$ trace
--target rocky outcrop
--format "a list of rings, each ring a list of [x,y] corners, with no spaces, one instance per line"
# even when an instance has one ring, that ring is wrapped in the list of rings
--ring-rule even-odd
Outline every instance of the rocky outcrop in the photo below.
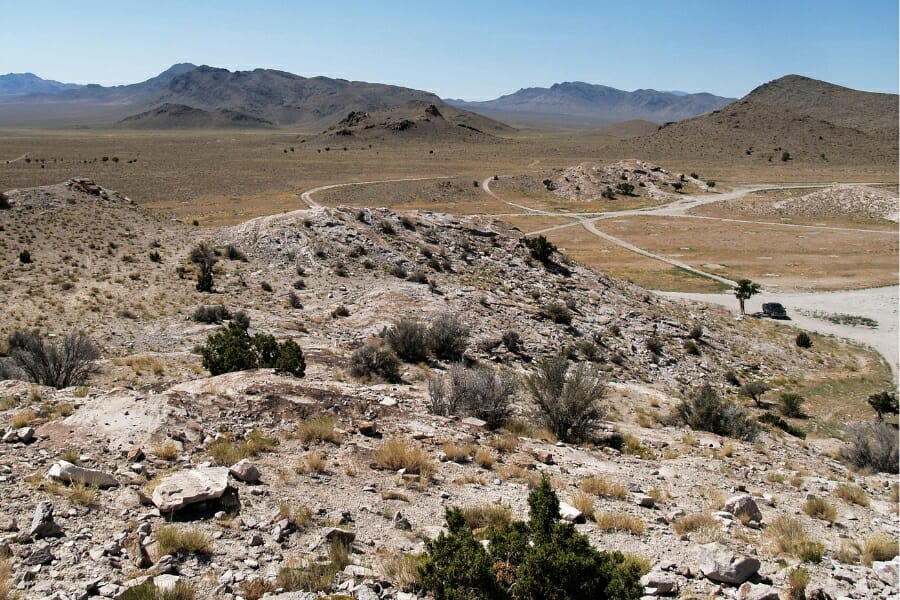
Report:
[[[721,544],[715,542],[701,546],[699,564],[701,572],[712,581],[736,585],[741,584],[758,572],[761,564],[757,558],[741,556]]]
[[[105,488],[118,486],[119,484],[116,478],[100,470],[90,469],[78,466],[64,460],[60,460],[51,467],[48,473],[49,478],[60,482],[81,484],[99,488]]]
[[[225,467],[207,467],[178,472],[168,476],[153,490],[152,499],[155,506],[163,513],[173,512],[192,504],[220,498],[227,490],[229,469]]]

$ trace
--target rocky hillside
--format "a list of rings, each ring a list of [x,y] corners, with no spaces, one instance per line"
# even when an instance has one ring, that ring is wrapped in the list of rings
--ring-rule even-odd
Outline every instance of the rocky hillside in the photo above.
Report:
[[[411,102],[405,105],[389,110],[383,110],[371,112],[353,111],[322,134],[327,137],[350,137],[363,140],[378,140],[397,137],[403,138],[482,141],[495,140],[495,134],[510,133],[512,129],[496,121],[445,105],[440,107],[422,102]]]
[[[753,443],[670,425],[665,417],[702,381],[742,405],[752,418],[767,412],[741,401],[729,380],[774,382],[771,400],[794,381],[866,373],[875,366],[873,355],[817,337],[813,348],[798,352],[791,333],[754,320],[736,321],[720,310],[677,303],[581,267],[554,251],[541,263],[521,241],[521,232],[494,218],[459,218],[427,212],[400,215],[384,209],[314,209],[267,217],[222,230],[203,230],[152,215],[90,181],[71,181],[58,186],[12,191],[2,223],[0,288],[12,309],[0,314],[2,331],[33,326],[52,336],[83,328],[101,347],[102,357],[87,386],[56,390],[13,380],[0,383],[0,421],[9,425],[0,444],[0,547],[14,585],[33,598],[113,597],[150,579],[160,587],[191,584],[201,597],[255,598],[269,590],[328,588],[360,599],[421,597],[410,571],[410,557],[441,529],[446,506],[468,507],[475,525],[488,514],[526,517],[528,492],[543,473],[550,477],[573,523],[600,549],[622,549],[645,559],[647,593],[768,598],[789,587],[788,577],[803,548],[824,554],[823,562],[805,564],[815,584],[832,597],[890,597],[891,567],[872,549],[899,534],[892,477],[853,472],[832,457],[843,444],[812,415],[789,422],[811,433],[805,441],[764,426]],[[522,388],[512,396],[513,417],[503,429],[490,430],[478,419],[432,415],[429,379],[446,376],[452,363],[434,356],[401,364],[394,382],[356,372],[360,346],[382,343],[382,331],[403,317],[429,322],[448,313],[465,325],[463,356],[469,367],[504,368],[524,378],[542,358],[564,352],[573,363],[589,365],[608,382],[602,401],[604,416],[586,445],[558,442],[535,422],[530,397]],[[195,316],[197,307],[215,305],[249,317],[249,331],[297,341],[306,356],[305,378],[259,369],[209,377],[194,349],[221,326]],[[192,251],[202,240],[217,251],[213,294],[196,291]],[[836,512],[824,519],[801,512],[809,496],[824,497]],[[311,570],[326,574],[324,583],[308,577]],[[794,527],[788,545],[783,527]]]
[[[817,165],[895,164],[897,159],[897,96],[856,91],[797,76],[787,76],[760,87],[738,101],[708,115],[664,126],[654,134],[622,142],[621,150],[655,159],[691,159],[713,161],[725,159],[737,163],[770,163],[787,166],[796,162]]]
[[[254,128],[275,126],[273,122],[232,110],[219,108],[211,111],[195,108],[181,104],[166,103],[153,109],[125,118],[117,124],[122,127],[129,129],[152,129],[156,130],[171,129],[228,128],[237,127]]]

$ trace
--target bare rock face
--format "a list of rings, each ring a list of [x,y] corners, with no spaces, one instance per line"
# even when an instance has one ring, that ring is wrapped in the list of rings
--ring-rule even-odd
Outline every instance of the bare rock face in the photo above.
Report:
[[[153,491],[152,500],[155,506],[163,513],[176,511],[188,505],[209,500],[220,498],[226,490],[228,482],[228,467],[206,467],[175,473],[165,478]]]
[[[735,585],[739,585],[743,583],[757,572],[761,565],[760,561],[752,557],[738,556],[721,544],[714,542],[701,546],[700,559],[699,563],[700,569],[707,578],[713,581]]]
[[[67,483],[77,483],[100,488],[114,487],[119,485],[117,480],[112,476],[99,470],[84,468],[63,460],[60,460],[51,467],[48,473],[49,478]]]
[[[257,467],[252,462],[247,459],[243,459],[229,468],[229,473],[238,480],[247,483],[255,483],[259,482],[261,475]]]
[[[754,521],[758,523],[762,522],[763,516],[756,503],[749,494],[741,494],[727,499],[724,509],[728,512],[737,517],[749,521]]]
[[[886,584],[893,587],[897,585],[900,580],[898,577],[898,572],[900,572],[900,557],[896,557],[890,561],[876,561],[872,563],[872,569],[880,580]]]

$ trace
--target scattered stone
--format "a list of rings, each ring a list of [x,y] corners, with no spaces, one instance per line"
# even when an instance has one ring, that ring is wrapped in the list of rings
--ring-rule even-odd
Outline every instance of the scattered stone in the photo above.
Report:
[[[374,421],[363,421],[358,423],[357,428],[359,433],[364,436],[369,437],[378,437],[378,432],[376,424]]]
[[[654,498],[648,495],[644,494],[635,494],[635,501],[637,505],[643,507],[648,508],[652,508],[655,506],[655,502]]]
[[[396,511],[392,520],[393,526],[397,529],[404,531],[408,531],[412,530],[412,526],[408,520],[404,517],[400,511]]]
[[[755,521],[761,524],[763,517],[756,503],[749,494],[741,494],[731,497],[726,501],[724,509],[729,513],[744,521]]]
[[[165,478],[153,491],[152,500],[155,506],[163,513],[173,512],[191,504],[221,498],[227,487],[229,470],[225,467],[206,467],[174,473]]]
[[[475,417],[466,417],[461,420],[461,423],[472,428],[482,430],[487,430],[488,428],[486,422],[482,420]]]
[[[726,547],[716,542],[700,546],[700,555],[699,566],[702,573],[711,581],[739,585],[758,572],[761,565],[758,558],[739,556]]]
[[[677,591],[677,581],[675,577],[669,574],[656,571],[652,571],[645,575],[640,579],[640,583],[644,588],[645,595],[658,596],[673,594]]]
[[[153,578],[153,583],[160,592],[167,593],[172,592],[181,579],[180,576],[169,574],[161,574]]]
[[[47,565],[51,564],[55,559],[53,554],[49,545],[42,545],[33,551],[22,561],[24,565],[28,566]]]
[[[60,460],[51,467],[48,473],[50,479],[67,483],[75,483],[100,488],[105,488],[114,487],[119,485],[118,481],[111,475],[99,470],[86,468],[78,466],[64,460]]]
[[[356,535],[354,531],[333,527],[331,527],[326,529],[323,535],[324,539],[329,542],[337,540],[347,544],[352,544]]]
[[[34,440],[35,430],[33,427],[28,426],[20,428],[16,431],[16,435],[19,441],[27,444]]]
[[[36,508],[29,532],[30,536],[35,539],[58,536],[62,534],[62,530],[54,520],[52,503],[48,501],[42,501]]]
[[[738,600],[779,600],[779,594],[774,588],[768,585],[762,584],[755,585],[745,581],[738,590]]]
[[[229,473],[238,480],[247,483],[257,483],[260,481],[261,475],[257,467],[252,462],[245,458],[236,463],[229,468]]]

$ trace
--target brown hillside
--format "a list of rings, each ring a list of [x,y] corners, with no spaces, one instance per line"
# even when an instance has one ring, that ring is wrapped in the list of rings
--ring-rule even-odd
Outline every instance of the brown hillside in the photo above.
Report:
[[[897,96],[856,91],[797,76],[788,76],[761,86],[739,101],[708,115],[664,126],[654,134],[622,142],[621,147],[625,152],[657,160],[670,159],[724,160],[752,164],[764,162],[817,165],[897,164]],[[887,111],[888,100],[892,100],[895,109]]]

